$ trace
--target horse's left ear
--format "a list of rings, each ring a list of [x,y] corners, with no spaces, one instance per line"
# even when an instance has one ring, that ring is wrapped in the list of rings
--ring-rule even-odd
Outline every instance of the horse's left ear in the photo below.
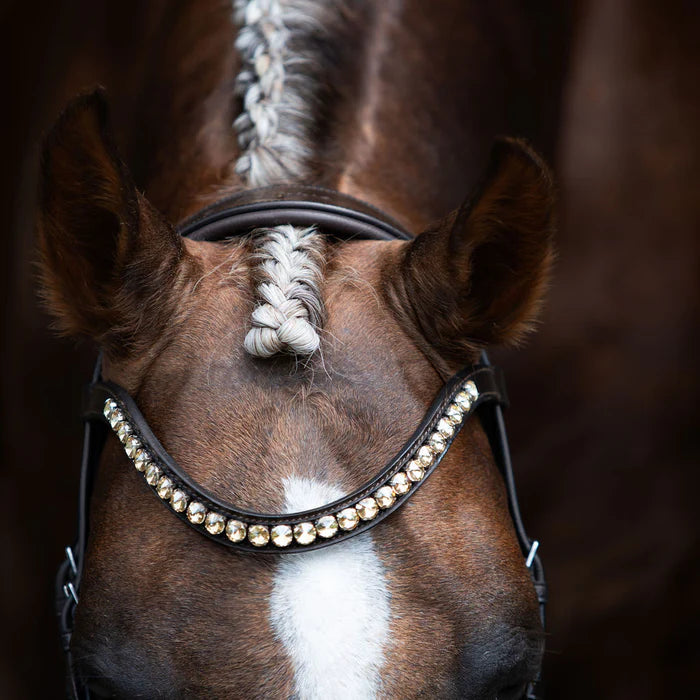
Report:
[[[522,141],[503,139],[494,145],[489,166],[480,186],[458,210],[419,236],[407,247],[398,284],[394,288],[400,303],[429,344],[449,365],[466,363],[474,359],[478,349],[491,344],[516,343],[532,327],[542,302],[553,257],[554,207],[554,188],[549,170],[537,154]]]
[[[38,224],[43,294],[59,328],[70,335],[87,335],[98,341],[109,355],[117,356],[148,342],[165,327],[172,312],[174,287],[185,256],[181,240],[173,229],[136,189],[129,172],[117,153],[108,129],[106,100],[100,90],[72,100],[46,139],[42,159]]]

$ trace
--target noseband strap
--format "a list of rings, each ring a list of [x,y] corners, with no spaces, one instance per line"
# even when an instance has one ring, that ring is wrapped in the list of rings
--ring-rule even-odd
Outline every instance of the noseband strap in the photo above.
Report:
[[[78,506],[78,534],[74,546],[66,548],[66,557],[56,577],[56,603],[62,644],[67,660],[67,689],[69,698],[90,698],[90,694],[74,668],[70,647],[75,609],[79,599],[89,524],[89,502],[104,443],[113,430],[137,470],[142,472],[152,493],[186,524],[204,536],[243,554],[281,554],[308,551],[338,543],[373,528],[409,500],[438,466],[467,418],[476,412],[490,441],[493,455],[503,477],[515,531],[534,584],[544,627],[547,595],[544,573],[537,551],[538,543],[527,536],[521,518],[502,410],[507,403],[503,378],[482,352],[481,363],[461,371],[447,381],[409,441],[377,475],[349,495],[323,507],[292,514],[264,514],[244,510],[222,500],[197,483],[162,446],[133,399],[122,387],[101,379],[101,356],[86,392],[85,425]],[[252,229],[278,225],[317,226],[324,234],[343,239],[408,240],[412,237],[399,224],[372,206],[348,196],[321,188],[284,186],[245,191],[226,198],[188,218],[179,227],[180,234],[194,240],[217,241],[249,233]],[[528,687],[525,698],[538,699],[539,676]]]

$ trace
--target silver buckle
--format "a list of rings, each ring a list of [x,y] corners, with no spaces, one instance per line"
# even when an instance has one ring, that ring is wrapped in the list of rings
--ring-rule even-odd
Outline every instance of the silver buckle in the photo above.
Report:
[[[66,559],[69,565],[70,573],[69,575],[74,579],[78,576],[78,569],[72,548],[68,546],[65,547]],[[78,602],[78,596],[77,591],[73,582],[71,581],[64,584],[63,589],[64,594],[67,599],[72,599],[77,606]],[[68,574],[65,578],[69,578]]]
[[[78,596],[75,588],[73,583],[69,582],[63,586],[63,590],[64,594],[67,599],[72,598],[75,604],[78,605]]]
[[[69,545],[65,549],[67,559],[69,563],[73,576],[76,577],[78,572],[77,567],[72,549]]]
[[[534,540],[531,545],[530,549],[525,562],[526,568],[531,568],[540,543],[536,540]]]

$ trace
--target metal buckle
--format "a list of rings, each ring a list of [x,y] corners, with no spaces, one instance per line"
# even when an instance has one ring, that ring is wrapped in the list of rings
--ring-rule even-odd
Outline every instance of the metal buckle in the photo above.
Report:
[[[63,586],[63,591],[67,599],[72,598],[76,606],[79,601],[76,589],[75,588],[73,582],[69,582]]]
[[[540,544],[538,540],[534,540],[531,545],[529,552],[527,556],[525,564],[528,569],[532,566],[536,554]]]
[[[68,599],[72,599],[75,605],[78,605],[79,599],[76,588],[73,581],[77,578],[78,572],[77,564],[75,558],[72,547],[68,546],[65,549],[67,566],[65,579],[74,579],[72,580],[67,580],[63,586],[63,592],[67,600]]]
[[[73,577],[76,577],[78,572],[77,567],[72,548],[69,546],[65,547],[66,557],[73,575]]]
[[[531,682],[526,689],[526,693],[523,700],[542,700],[543,695],[542,692],[541,682],[539,679]]]

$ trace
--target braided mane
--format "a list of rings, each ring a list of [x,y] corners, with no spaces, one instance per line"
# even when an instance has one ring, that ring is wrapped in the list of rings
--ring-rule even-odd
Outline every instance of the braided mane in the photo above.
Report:
[[[336,2],[314,2],[310,0],[234,0],[235,19],[239,29],[236,44],[242,64],[236,85],[237,94],[242,98],[243,110],[234,123],[241,151],[235,170],[252,187],[303,180],[309,174],[309,162],[313,154],[310,143],[317,86],[313,76],[321,59],[312,48],[327,39],[324,18],[335,9]],[[245,349],[255,357],[268,357],[281,352],[309,356],[318,349],[320,342],[317,330],[324,317],[320,288],[323,278],[323,262],[324,240],[313,227],[305,229],[287,225],[255,231],[258,285],[255,290],[260,301],[252,313],[252,326],[245,339]]]

